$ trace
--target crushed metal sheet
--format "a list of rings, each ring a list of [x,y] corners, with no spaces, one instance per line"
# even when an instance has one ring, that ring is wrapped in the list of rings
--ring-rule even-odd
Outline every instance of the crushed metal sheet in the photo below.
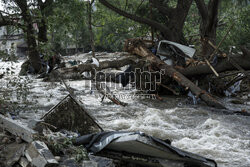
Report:
[[[164,48],[164,44],[172,45],[180,49],[183,53],[192,58],[194,55],[196,51],[195,49],[181,44],[174,42],[166,40],[161,40],[163,41],[160,41],[158,46],[157,53],[158,54],[163,55],[167,54],[165,52],[166,49]]]

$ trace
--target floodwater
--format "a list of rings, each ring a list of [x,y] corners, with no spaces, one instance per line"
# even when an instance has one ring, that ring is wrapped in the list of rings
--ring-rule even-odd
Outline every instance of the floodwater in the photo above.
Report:
[[[96,91],[91,91],[86,81],[66,81],[70,86],[75,89],[75,93],[77,97],[84,105],[92,116],[96,118],[101,127],[105,130],[141,131],[158,138],[165,139],[171,139],[172,145],[184,150],[194,153],[213,159],[217,162],[219,167],[250,167],[250,117],[241,115],[229,114],[223,112],[215,111],[202,105],[195,106],[188,104],[186,97],[163,97],[163,101],[152,99],[147,99],[133,98],[126,96],[122,101],[129,104],[125,107],[119,106],[112,103],[106,98],[102,103],[100,96]],[[50,83],[42,82],[41,79],[36,79],[31,82],[26,82],[29,87],[27,100],[33,102],[38,109],[34,110],[33,107],[28,110],[19,112],[19,118],[25,121],[32,119],[41,117],[51,107],[61,100],[67,93],[63,85],[59,83]],[[224,99],[223,103],[228,107],[232,109],[250,109],[248,105],[233,105],[229,103],[229,99]],[[3,90],[15,88],[7,85],[8,79],[12,79],[13,75],[6,75],[4,80],[0,80],[2,94]],[[122,95],[127,94],[133,95],[136,92],[132,90],[129,91],[118,89],[115,92]],[[18,101],[14,90],[9,95],[14,100]],[[21,62],[15,64],[19,69]],[[6,63],[2,69],[7,67]],[[24,82],[24,77],[21,82]]]
[[[97,119],[101,126],[106,130],[142,131],[150,135],[164,139],[169,139],[172,141],[172,145],[190,152],[196,153],[215,160],[221,167],[250,167],[250,117],[227,114],[220,112],[214,112],[204,108],[190,106],[174,107],[181,103],[185,103],[185,99],[177,99],[173,97],[165,97],[164,101],[160,102],[156,100],[135,100],[126,107],[116,106],[118,105],[100,104],[92,101],[90,97],[83,97],[83,101],[86,98],[85,104],[88,108],[93,116]]]

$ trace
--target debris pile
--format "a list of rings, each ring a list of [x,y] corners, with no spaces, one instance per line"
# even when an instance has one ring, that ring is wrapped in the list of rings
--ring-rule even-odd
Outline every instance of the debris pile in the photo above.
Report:
[[[67,167],[73,166],[80,167],[95,167],[134,166],[172,166],[185,166],[215,167],[217,163],[212,160],[190,153],[181,150],[172,146],[169,140],[163,140],[149,136],[141,132],[105,132],[91,116],[85,108],[74,98],[68,94],[63,100],[52,108],[43,116],[41,120],[34,120],[27,125],[0,114],[0,126],[2,130],[0,133],[0,158],[1,162],[0,166],[31,167],[31,166],[40,167],[58,166]],[[75,119],[76,115],[79,121]]]
[[[91,71],[91,73],[98,82],[118,82],[125,86],[130,82],[139,91],[143,91],[146,93],[154,93],[157,98],[161,100],[160,95],[163,94],[185,95],[192,94],[193,101],[205,102],[208,106],[220,109],[226,109],[226,107],[220,103],[218,96],[232,95],[239,90],[239,84],[243,80],[249,83],[248,77],[249,75],[246,70],[250,69],[250,59],[249,50],[246,48],[242,48],[242,55],[228,55],[220,51],[218,47],[214,46],[214,53],[210,56],[213,59],[202,58],[195,56],[195,49],[190,47],[166,40],[160,41],[157,50],[151,49],[152,43],[150,44],[141,39],[129,39],[125,41],[124,49],[128,54],[124,54],[123,58],[116,60],[99,62],[98,65],[87,63],[76,65],[72,67],[58,69],[58,71],[62,77],[70,73],[76,73],[81,74],[85,72]],[[124,67],[129,64],[129,68],[115,77],[111,77],[112,73],[108,75],[111,79],[107,79],[108,77],[101,77],[97,74],[106,69],[111,69]],[[117,104],[121,104],[118,98],[110,98],[110,100]],[[234,74],[226,74],[230,71]],[[236,76],[231,79],[227,77]],[[99,90],[103,95],[104,93],[100,89]],[[243,59],[247,61],[240,61]],[[228,79],[226,82],[225,78]]]
[[[27,167],[32,165],[42,167],[58,164],[58,162],[48,148],[45,143],[36,139],[39,135],[37,132],[18,122],[4,116],[0,114],[0,123],[1,129],[8,131],[11,135],[4,134],[8,132],[1,133],[1,152],[0,157],[3,161],[2,160],[0,166],[18,166]]]

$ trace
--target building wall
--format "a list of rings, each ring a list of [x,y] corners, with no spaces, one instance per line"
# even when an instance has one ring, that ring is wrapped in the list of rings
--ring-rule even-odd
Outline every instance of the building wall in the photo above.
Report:
[[[13,53],[18,56],[23,56],[26,54],[19,50],[18,47],[19,45],[23,45],[25,42],[23,37],[23,33],[19,30],[8,30],[6,26],[2,26],[4,27],[0,27],[0,50],[3,51],[7,52],[9,54]]]

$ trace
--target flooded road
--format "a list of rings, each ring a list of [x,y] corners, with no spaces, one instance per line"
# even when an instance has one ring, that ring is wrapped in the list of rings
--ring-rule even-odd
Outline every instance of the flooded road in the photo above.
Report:
[[[202,106],[186,105],[186,97],[163,97],[163,101],[152,99],[147,99],[127,98],[120,100],[129,104],[125,107],[115,105],[106,99],[102,103],[99,93],[91,90],[84,80],[80,81],[67,81],[70,87],[74,88],[77,98],[82,102],[89,112],[98,122],[104,130],[140,131],[144,132],[150,135],[163,139],[171,139],[172,145],[184,150],[204,156],[213,159],[217,162],[219,167],[250,167],[250,116],[226,114],[222,112],[215,112],[208,108]],[[37,119],[47,112],[49,108],[56,104],[68,94],[64,87],[61,83],[52,83],[44,82],[40,79],[35,79],[30,76],[30,78],[21,78],[20,82],[27,80],[31,82],[25,82],[29,87],[26,100],[30,102],[29,108],[24,111],[20,111],[18,118],[26,122],[31,119]],[[7,96],[2,93],[5,90],[12,90],[8,95],[14,101],[21,101],[17,97],[17,87],[8,85],[9,80],[13,79],[13,74],[11,75],[6,75],[4,80],[1,80],[1,90],[0,97]],[[246,104],[242,105],[233,105],[228,102],[231,99],[226,99],[222,102],[229,108],[250,109]],[[117,89],[115,93],[122,94],[134,94],[134,91],[127,91]],[[17,70],[15,77],[17,77],[18,68],[20,68],[21,62],[15,64]],[[9,67],[6,64],[2,68]]]

